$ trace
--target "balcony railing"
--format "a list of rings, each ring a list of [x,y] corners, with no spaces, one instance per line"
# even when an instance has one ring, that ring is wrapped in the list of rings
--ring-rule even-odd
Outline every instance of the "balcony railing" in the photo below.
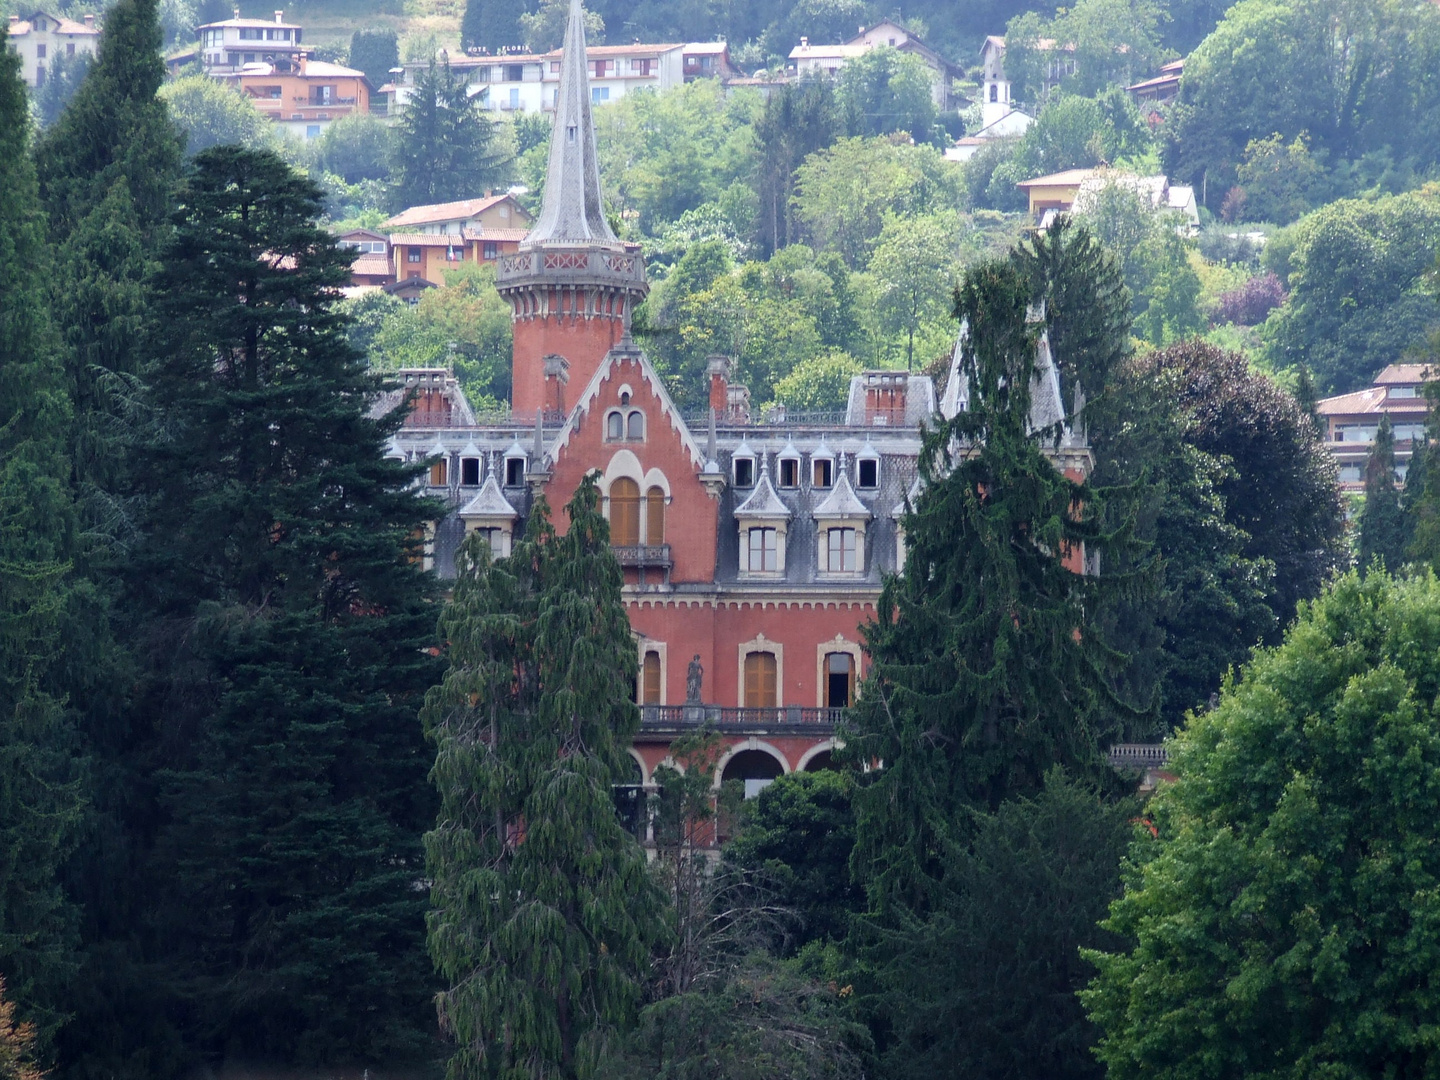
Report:
[[[646,570],[657,570],[661,572],[664,583],[668,585],[673,563],[670,544],[659,545],[614,545],[611,550],[623,568],[633,568],[639,571],[640,584],[646,584]]]
[[[810,708],[798,706],[787,706],[772,708],[736,708],[702,704],[673,706],[641,705],[641,731],[647,733],[673,733],[707,727],[724,734],[749,734],[782,733],[827,736],[833,733],[847,710],[840,708]]]
[[[1108,755],[1109,764],[1116,768],[1138,770],[1142,771],[1164,767],[1168,761],[1168,753],[1164,744],[1116,744],[1110,747]]]

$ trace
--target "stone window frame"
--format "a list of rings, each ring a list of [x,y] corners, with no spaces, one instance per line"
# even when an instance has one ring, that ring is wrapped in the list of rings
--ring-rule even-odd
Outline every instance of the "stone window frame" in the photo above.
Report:
[[[775,708],[779,709],[785,707],[784,682],[784,643],[771,640],[761,631],[751,641],[741,642],[737,647],[737,703],[744,708],[745,696],[745,659],[749,653],[769,653],[775,657],[776,665],[776,695]]]

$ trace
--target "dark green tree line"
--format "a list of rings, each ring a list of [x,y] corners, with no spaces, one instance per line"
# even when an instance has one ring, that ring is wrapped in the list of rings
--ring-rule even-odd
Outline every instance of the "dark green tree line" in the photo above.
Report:
[[[50,320],[45,290],[51,263],[30,148],[26,98],[18,55],[7,49],[0,56],[0,978],[10,999],[2,1008],[18,1008],[46,1049],[68,1010],[64,992],[77,967],[77,910],[61,888],[63,862],[77,843],[82,809],[80,752],[67,702],[66,669],[74,657],[66,640],[84,596],[73,568],[77,525],[66,450],[70,413],[57,335]]]

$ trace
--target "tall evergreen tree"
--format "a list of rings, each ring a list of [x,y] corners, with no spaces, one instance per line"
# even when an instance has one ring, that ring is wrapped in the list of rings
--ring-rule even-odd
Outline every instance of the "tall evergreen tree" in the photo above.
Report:
[[[166,74],[159,52],[162,38],[156,0],[120,0],[108,12],[94,65],[58,120],[41,137],[35,151],[42,197],[60,250],[52,293],[55,316],[65,338],[64,360],[75,400],[74,469],[90,527],[112,535],[125,528],[117,518],[121,465],[119,422],[143,362],[140,327],[148,312],[144,281],[168,218],[171,193],[181,161],[183,138],[156,94]]]
[[[5,49],[0,52],[0,976],[24,1016],[36,1022],[41,1039],[48,1041],[63,1015],[62,991],[75,967],[75,913],[60,889],[60,868],[75,840],[81,804],[69,722],[64,707],[64,634],[74,590],[70,560],[75,524],[64,446],[70,410],[44,290],[50,264],[29,144],[30,126],[18,55]]]
[[[857,837],[853,866],[869,892],[871,910],[882,914],[895,906],[924,911],[947,858],[966,841],[967,812],[992,810],[1013,795],[1037,792],[1049,767],[1063,763],[1079,775],[1102,775],[1101,748],[1120,728],[1108,686],[1115,660],[1084,614],[1102,591],[1102,579],[1068,569],[1065,556],[1107,540],[1098,530],[1094,494],[1062,474],[1041,450],[1042,434],[1028,426],[1038,327],[1026,320],[1032,283],[1011,261],[974,267],[956,292],[955,312],[967,327],[961,351],[971,408],[926,433],[919,464],[925,490],[904,520],[907,573],[886,582],[865,639],[874,666],[846,734],[847,752],[862,761],[884,761],[885,767],[856,793]]]
[[[435,618],[417,539],[437,509],[412,490],[416,470],[385,458],[384,445],[403,417],[367,413],[382,385],[347,342],[337,300],[352,258],[318,225],[323,193],[271,152],[219,146],[199,154],[183,188],[156,285],[160,319],[147,405],[156,425],[143,453],[147,536],[133,557],[132,603],[146,614],[139,645],[148,662],[136,716],[149,727],[149,766],[158,777],[156,840],[149,866],[152,960],[170,977],[193,1049],[263,1060],[372,1062],[423,1049],[431,988],[423,947],[423,832],[434,811],[424,779],[429,762],[417,714],[424,690],[439,674],[428,650]]]
[[[568,505],[569,528],[558,536],[541,501],[512,556],[492,563],[483,541],[472,537],[461,550],[455,594],[440,622],[451,667],[427,699],[423,718],[438,751],[433,775],[442,799],[438,825],[426,838],[434,907],[429,929],[430,951],[449,988],[439,999],[440,1020],[459,1045],[450,1067],[451,1077],[575,1077],[598,1064],[610,1035],[633,1018],[652,944],[659,934],[660,901],[639,843],[621,827],[610,785],[628,774],[626,749],[640,721],[633,699],[637,660],[621,597],[622,574],[611,552],[593,477],[586,477]]]
[[[1362,572],[1378,558],[1382,567],[1393,573],[1403,564],[1408,540],[1408,523],[1401,504],[1400,492],[1396,485],[1393,429],[1388,416],[1382,416],[1366,467],[1365,502],[1359,525],[1359,562]]]
[[[487,118],[480,103],[470,97],[465,79],[451,70],[448,60],[438,65],[432,60],[428,68],[417,73],[416,85],[398,125],[395,156],[396,182],[392,198],[397,208],[477,197],[508,176],[510,163],[495,143],[495,123]]]
[[[181,159],[182,138],[156,94],[165,77],[157,0],[120,0],[107,11],[94,65],[57,122],[45,131],[35,148],[41,195],[55,238],[64,239],[106,198],[117,181],[125,180],[141,231],[148,235],[168,220],[170,194]]]

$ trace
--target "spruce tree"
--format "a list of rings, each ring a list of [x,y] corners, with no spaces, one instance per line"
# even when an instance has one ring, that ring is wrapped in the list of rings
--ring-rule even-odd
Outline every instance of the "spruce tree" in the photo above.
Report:
[[[451,70],[448,60],[438,65],[432,60],[428,68],[418,72],[413,93],[397,126],[397,143],[395,153],[396,185],[391,196],[396,208],[478,197],[508,175],[510,163],[495,145],[495,123],[486,117],[480,102],[470,97],[465,79]]]
[[[1029,429],[1031,377],[1035,368],[1038,327],[1026,321],[1032,282],[1013,263],[1005,260],[976,266],[956,291],[955,312],[967,327],[962,354],[971,408],[925,433],[919,466],[925,489],[904,521],[907,554],[905,575],[887,580],[865,636],[873,667],[844,738],[853,760],[884,762],[884,768],[856,792],[857,838],[853,867],[867,889],[873,913],[896,906],[923,911],[949,856],[965,844],[969,812],[994,810],[1007,798],[1039,791],[1047,768],[1060,763],[1080,776],[1103,776],[1102,750],[1120,728],[1108,685],[1116,658],[1089,624],[1085,611],[1103,590],[1103,578],[1078,575],[1064,564],[1066,556],[1102,542],[1094,493],[1063,475],[1041,450],[1043,434]]]
[[[60,889],[60,866],[75,843],[81,804],[71,728],[64,707],[65,634],[75,593],[71,562],[75,521],[64,450],[69,408],[44,289],[50,265],[29,142],[30,126],[18,55],[0,49],[0,614],[0,882],[0,976],[24,1017],[35,1022],[40,1039],[47,1044],[64,1014],[63,992],[75,968],[75,913]]]
[[[584,479],[568,506],[569,528],[557,536],[542,499],[511,556],[492,563],[485,542],[474,536],[462,547],[454,596],[440,621],[451,667],[427,699],[423,718],[438,751],[433,775],[442,802],[437,827],[426,837],[433,906],[429,930],[430,951],[449,988],[439,998],[440,1021],[459,1046],[450,1066],[450,1077],[576,1077],[599,1063],[611,1034],[626,1027],[641,999],[641,979],[658,936],[660,901],[638,842],[621,827],[611,785],[627,774],[626,749],[640,722],[634,698],[637,657],[621,598],[622,575],[610,548],[593,477]]]
[[[167,221],[171,190],[181,161],[182,137],[156,94],[166,75],[160,52],[163,37],[158,16],[158,0],[120,0],[107,10],[94,65],[56,123],[46,130],[35,149],[41,196],[54,237],[64,240],[109,194],[118,180],[126,183],[142,234],[149,235]]]
[[[132,558],[131,603],[145,614],[139,637],[146,668],[135,716],[150,726],[148,766],[157,775],[156,842],[148,867],[153,963],[171,979],[192,1048],[255,1060],[372,1062],[423,1049],[432,987],[424,953],[423,832],[434,812],[425,781],[429,763],[417,713],[425,689],[440,674],[428,648],[433,630],[432,579],[422,570],[418,536],[440,510],[413,491],[416,469],[385,458],[384,446],[403,416],[368,414],[382,383],[348,344],[337,304],[351,258],[317,222],[323,207],[321,190],[269,152],[219,146],[199,154],[183,187],[156,286],[160,322],[145,405],[156,423],[142,454],[146,536]]]
[[[1388,416],[1382,415],[1366,468],[1365,501],[1359,524],[1359,562],[1362,573],[1378,559],[1381,567],[1394,574],[1403,563],[1408,540],[1408,523],[1401,505],[1400,493],[1396,485],[1393,429]]]
[[[121,0],[108,10],[94,63],[60,116],[38,141],[35,151],[42,198],[59,251],[51,296],[56,322],[64,332],[64,364],[75,402],[73,467],[87,529],[122,541],[131,525],[124,511],[124,430],[136,379],[144,363],[140,329],[149,312],[145,280],[168,222],[171,195],[182,159],[183,138],[156,93],[165,78],[157,0]]]

